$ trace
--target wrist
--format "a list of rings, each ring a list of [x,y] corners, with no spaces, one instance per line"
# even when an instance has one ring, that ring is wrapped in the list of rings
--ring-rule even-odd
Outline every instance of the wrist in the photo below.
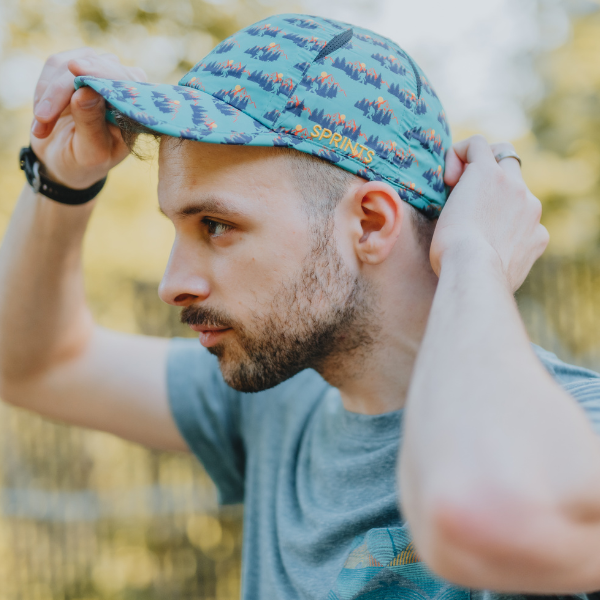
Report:
[[[41,163],[40,171],[47,179],[56,184],[72,189],[84,189],[90,186],[89,184],[85,185],[75,185],[71,182],[59,176],[47,166],[45,164]]]
[[[49,177],[44,166],[30,146],[21,149],[19,157],[20,167],[25,173],[26,179],[36,194],[41,194],[54,201],[71,206],[80,205],[88,202],[95,198],[103,187],[106,181],[106,176],[85,189],[73,188],[64,185]]]
[[[77,191],[82,191],[92,186],[99,181],[107,178],[107,174],[103,173],[90,173],[87,171],[83,173],[72,172],[60,173],[43,163],[41,163],[40,171],[44,176],[48,180],[52,183]]]
[[[440,277],[445,276],[455,276],[458,274],[471,273],[479,277],[489,275],[499,279],[509,287],[511,286],[505,273],[501,259],[495,249],[485,241],[469,240],[446,249],[440,259]]]

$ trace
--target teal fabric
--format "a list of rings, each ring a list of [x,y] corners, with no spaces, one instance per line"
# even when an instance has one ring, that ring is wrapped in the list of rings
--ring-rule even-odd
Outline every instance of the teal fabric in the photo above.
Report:
[[[242,596],[245,600],[276,598],[291,600],[388,600],[392,599],[497,600],[522,600],[523,596],[511,596],[459,588],[432,574],[414,550],[407,526],[398,510],[395,467],[402,430],[402,411],[373,416],[350,413],[343,408],[338,391],[309,369],[274,388],[255,394],[242,394],[228,387],[222,379],[217,360],[194,340],[175,339],[170,346],[167,369],[168,392],[175,421],[190,448],[200,460],[215,483],[223,503],[244,503],[244,526]],[[594,429],[600,435],[600,375],[565,363],[538,347],[535,352],[552,376],[571,394],[587,414]],[[583,593],[572,598],[587,599]]]
[[[440,100],[423,72],[397,44],[366,29],[318,17],[288,14],[270,17],[240,31],[223,41],[181,79],[179,85],[153,84],[81,76],[76,78],[75,87],[90,86],[102,95],[112,107],[161,134],[210,143],[290,147],[322,158],[368,180],[383,180],[391,184],[403,199],[430,217],[437,216],[448,196],[443,177],[445,151],[451,146],[450,130]]]

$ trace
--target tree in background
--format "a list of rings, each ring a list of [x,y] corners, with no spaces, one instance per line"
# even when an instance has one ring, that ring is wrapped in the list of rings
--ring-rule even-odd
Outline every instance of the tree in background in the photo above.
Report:
[[[552,254],[571,255],[594,252],[600,239],[600,12],[591,10],[586,14],[574,17],[572,21],[572,33],[568,42],[549,54],[539,58],[539,67],[545,86],[543,98],[531,111],[533,144],[526,143],[527,160],[524,164],[526,178],[544,205],[544,222],[551,232],[551,250]]]
[[[600,13],[593,5],[588,10],[572,19],[570,39],[560,47],[539,59],[539,68],[545,87],[543,97],[531,110],[532,129],[530,135],[518,144],[523,153],[525,179],[534,192],[543,202],[543,221],[552,236],[549,251],[533,270],[518,297],[530,330],[535,331],[534,339],[557,352],[563,358],[586,364],[600,371],[600,254],[598,250],[600,235]]]

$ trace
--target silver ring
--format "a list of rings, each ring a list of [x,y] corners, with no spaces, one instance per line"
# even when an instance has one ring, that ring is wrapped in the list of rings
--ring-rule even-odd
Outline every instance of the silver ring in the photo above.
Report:
[[[522,161],[518,154],[513,150],[509,150],[509,151],[500,152],[494,156],[496,161],[499,163],[502,160],[508,158],[513,158],[517,160],[520,166],[522,166]]]

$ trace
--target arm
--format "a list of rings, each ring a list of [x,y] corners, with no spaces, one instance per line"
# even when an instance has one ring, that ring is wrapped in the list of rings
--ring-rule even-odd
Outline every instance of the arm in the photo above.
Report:
[[[187,449],[170,415],[166,389],[166,340],[114,333],[95,326],[85,300],[81,259],[82,240],[96,200],[81,206],[66,206],[37,195],[27,185],[22,192],[0,249],[0,393],[5,401],[66,422],[111,432],[125,438],[160,448]],[[45,67],[36,91],[38,116],[34,124],[33,148],[54,179],[70,187],[83,189],[100,179],[128,153],[117,128],[107,125],[104,119],[104,103],[90,88],[73,93],[73,71],[77,72],[77,59],[85,58],[93,63],[95,69],[114,79],[140,78],[140,74],[129,72],[113,58],[100,57],[85,49],[51,57]],[[39,107],[49,98],[53,104],[45,111]]]
[[[400,472],[403,506],[423,560],[442,576],[464,586],[510,592],[573,593],[600,589],[600,442],[578,404],[554,382],[534,355],[512,295],[547,244],[547,232],[539,225],[540,205],[524,187],[516,161],[508,159],[497,165],[489,147],[481,137],[462,142],[448,158],[447,178],[452,186],[465,169],[437,226],[431,253],[432,264],[439,276],[439,284],[409,391]]]

